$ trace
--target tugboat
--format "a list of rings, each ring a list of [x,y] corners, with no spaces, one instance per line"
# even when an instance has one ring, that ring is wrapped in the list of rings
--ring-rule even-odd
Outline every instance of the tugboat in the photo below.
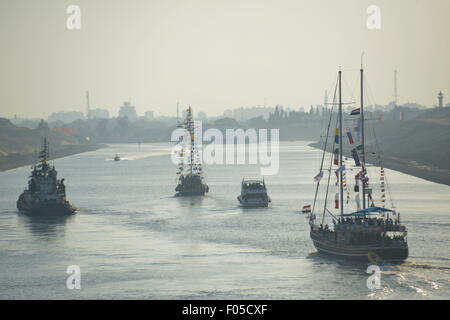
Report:
[[[256,180],[244,180],[243,178],[241,185],[241,194],[237,198],[242,207],[268,207],[271,200],[267,193],[267,189],[264,181]]]
[[[303,207],[303,213],[309,213],[310,236],[316,249],[321,253],[347,259],[358,259],[368,261],[403,261],[407,259],[409,254],[407,239],[407,228],[400,222],[400,213],[396,211],[392,201],[392,209],[385,208],[387,182],[380,154],[376,157],[380,171],[379,187],[380,193],[380,206],[375,206],[372,188],[379,188],[373,182],[370,186],[366,162],[365,136],[364,127],[363,70],[362,65],[360,70],[361,80],[361,104],[360,108],[353,110],[347,119],[355,124],[354,129],[357,138],[353,141],[352,132],[348,128],[345,136],[343,134],[343,121],[341,81],[343,72],[339,71],[337,86],[339,108],[334,138],[331,148],[328,140],[333,111],[330,116],[319,173],[315,176],[316,190],[313,205],[307,205]],[[324,199],[323,210],[321,221],[316,224],[316,213],[320,181],[323,177],[323,170],[329,171]],[[350,191],[347,178],[352,170],[356,171],[354,188],[355,198],[354,209],[347,214],[343,205],[350,207]],[[349,138],[350,152],[355,164],[345,163],[346,159],[343,155],[343,137]],[[327,150],[332,150],[330,164],[324,168],[325,155]],[[329,201],[334,202],[334,207],[337,212],[333,213],[327,206]],[[331,177],[336,174],[336,184],[330,183]],[[334,188],[337,192],[334,198],[330,195]],[[330,225],[326,224],[325,217],[331,218]],[[361,209],[361,197],[363,205]],[[369,154],[377,154],[373,152]]]
[[[17,207],[19,212],[30,215],[39,215],[43,214],[54,215],[63,215],[72,214],[77,210],[66,199],[64,179],[57,180],[57,172],[54,166],[50,166],[48,162],[49,156],[49,146],[45,137],[43,148],[39,153],[39,157],[40,163],[34,166],[28,183],[28,187],[19,197],[17,201]]]
[[[114,158],[114,161],[118,162],[119,160],[120,162],[120,158],[118,154],[116,154]]]
[[[194,124],[191,106],[186,111],[186,117],[179,127],[186,129],[186,134],[183,145],[179,153],[179,159],[180,159],[178,175],[178,184],[175,189],[176,193],[175,196],[193,196],[200,195],[202,196],[209,191],[209,186],[204,181],[202,166],[198,148],[199,148],[194,135]]]

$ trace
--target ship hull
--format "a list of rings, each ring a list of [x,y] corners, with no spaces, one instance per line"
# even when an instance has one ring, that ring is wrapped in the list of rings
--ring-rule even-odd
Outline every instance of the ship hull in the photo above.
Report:
[[[176,197],[191,196],[203,196],[209,191],[209,187],[207,185],[201,184],[202,185],[194,186],[187,186],[179,185],[176,189],[177,193],[175,195]]]
[[[195,176],[193,177],[188,177],[183,180],[176,188],[175,191],[178,192],[174,195],[177,196],[204,196],[208,191],[209,193],[209,188],[206,184],[202,183],[202,181],[199,176]]]
[[[409,255],[409,250],[407,246],[384,246],[380,244],[362,245],[353,245],[341,244],[323,239],[319,236],[315,235],[311,233],[312,242],[319,253],[331,256],[355,260],[363,260],[368,261],[371,255],[380,257],[382,260],[393,261],[403,261],[407,259]]]
[[[206,190],[183,190],[185,191],[178,192],[174,195],[177,197],[190,196],[204,196],[206,192],[204,191]]]
[[[267,207],[268,207],[269,203],[269,200],[267,199],[246,199],[245,197],[240,196],[239,195],[238,200],[242,208],[248,208]]]
[[[40,216],[51,216],[70,215],[76,213],[76,208],[69,204],[46,204],[29,206],[23,205],[18,204],[18,208],[19,212],[26,215],[35,216],[39,215]]]
[[[268,207],[268,203],[250,203],[242,204],[241,202],[241,207],[246,208],[259,208]]]

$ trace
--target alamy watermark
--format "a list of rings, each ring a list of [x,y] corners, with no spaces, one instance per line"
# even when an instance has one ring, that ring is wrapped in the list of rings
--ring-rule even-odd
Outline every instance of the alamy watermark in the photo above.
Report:
[[[70,15],[69,16],[66,21],[66,26],[68,30],[80,30],[81,28],[81,10],[79,6],[77,5],[69,5],[66,10],[66,13]]]
[[[173,131],[171,137],[171,142],[179,142],[172,149],[171,156],[172,162],[176,165],[182,163],[187,164],[192,163],[202,163],[210,165],[216,164],[237,165],[248,164],[261,166],[260,171],[260,175],[276,175],[279,170],[279,129],[270,129],[270,137],[268,134],[268,129],[225,129],[225,139],[223,132],[217,129],[211,128],[203,132],[202,125],[202,121],[194,121],[194,147],[196,151],[196,158],[191,159],[190,152],[180,153],[181,150],[189,150],[191,147],[191,138],[189,132],[183,128],[178,128]],[[203,141],[211,142],[203,146]]]
[[[375,265],[371,265],[367,268],[366,272],[367,274],[371,274],[368,278],[366,282],[367,288],[371,290],[377,290],[381,289],[381,270],[379,266]]]
[[[81,289],[81,270],[79,266],[77,265],[71,265],[67,267],[66,272],[66,273],[71,275],[66,279],[66,288],[70,290],[77,289]]]
[[[367,8],[366,13],[369,15],[366,21],[366,25],[369,30],[380,30],[381,28],[381,9],[379,6],[375,5],[371,5]]]

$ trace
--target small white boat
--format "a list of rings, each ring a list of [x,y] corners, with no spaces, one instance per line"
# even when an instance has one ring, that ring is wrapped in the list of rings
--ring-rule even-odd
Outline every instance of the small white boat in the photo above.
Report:
[[[243,180],[241,184],[241,194],[237,197],[242,207],[268,207],[268,205],[271,201],[270,197],[268,196],[266,186],[264,181],[256,180]]]

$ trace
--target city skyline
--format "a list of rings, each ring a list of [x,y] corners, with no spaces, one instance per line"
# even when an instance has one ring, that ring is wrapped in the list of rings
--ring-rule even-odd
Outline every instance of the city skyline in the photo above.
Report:
[[[353,94],[362,54],[370,91],[368,104],[386,104],[394,100],[394,70],[398,70],[398,88],[399,104],[414,102],[431,107],[436,104],[438,92],[450,93],[450,63],[449,58],[450,3],[444,0],[428,1],[371,1],[350,0],[340,1],[252,1],[134,1],[132,5],[118,1],[80,1],[76,4],[81,8],[81,30],[68,30],[66,26],[68,1],[56,3],[42,0],[30,3],[25,1],[3,1],[0,5],[2,59],[0,63],[0,98],[2,102],[1,117],[45,117],[60,110],[86,112],[85,91],[90,90],[92,108],[106,109],[114,116],[122,102],[130,100],[139,115],[151,109],[157,115],[175,116],[177,103],[183,108],[190,106],[211,116],[221,115],[225,109],[262,105],[273,106],[278,104],[295,109],[323,103],[324,90],[331,92],[340,65],[347,83],[344,87],[346,100],[357,100]],[[373,3],[381,8],[381,30],[367,29],[367,9]]]

